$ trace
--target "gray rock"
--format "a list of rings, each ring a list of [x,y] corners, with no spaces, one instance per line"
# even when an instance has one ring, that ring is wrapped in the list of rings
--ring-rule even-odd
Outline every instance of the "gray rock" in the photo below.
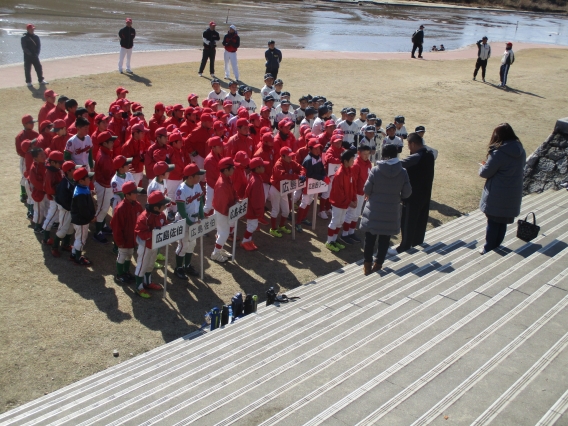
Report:
[[[565,140],[561,142],[559,144],[560,149],[561,148],[568,148],[568,140]]]
[[[535,155],[532,155],[527,161],[526,165],[532,169],[537,163],[539,159],[539,157]]]
[[[546,158],[547,158],[555,162],[559,161],[561,159],[566,157],[566,153],[562,150],[550,150],[546,156]]]
[[[559,161],[558,161],[556,165],[559,173],[562,174],[566,174],[568,171],[568,157],[567,159],[566,157]]]
[[[531,183],[530,183],[528,187],[528,193],[542,192],[544,185],[542,182],[535,181]]]
[[[542,171],[549,172],[554,170],[556,166],[555,162],[546,158],[540,158],[540,160],[537,166],[536,170],[538,171]]]
[[[568,134],[568,117],[564,118],[562,118],[557,120],[554,130],[554,133],[561,133]]]

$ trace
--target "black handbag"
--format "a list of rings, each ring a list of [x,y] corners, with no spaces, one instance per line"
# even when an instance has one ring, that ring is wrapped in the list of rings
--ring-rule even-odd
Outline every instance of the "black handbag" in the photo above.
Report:
[[[540,227],[536,225],[536,217],[534,212],[529,212],[523,221],[521,218],[517,222],[518,227],[517,232],[517,238],[521,239],[527,242],[531,241],[539,235]],[[527,221],[528,217],[532,214],[533,218],[533,224]]]

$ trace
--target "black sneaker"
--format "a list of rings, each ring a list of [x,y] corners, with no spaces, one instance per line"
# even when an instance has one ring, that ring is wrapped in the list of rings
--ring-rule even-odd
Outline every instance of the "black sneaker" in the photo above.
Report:
[[[28,211],[26,216],[28,217],[26,218],[31,220],[33,218],[33,214],[32,213]]]
[[[43,229],[41,225],[38,224],[34,229],[34,233],[38,234],[42,234],[43,233]]]
[[[301,222],[303,225],[310,226],[312,225],[311,221],[310,221],[306,219],[305,219]]]
[[[20,198],[20,202],[26,204],[27,202],[27,195],[21,195]]]
[[[187,275],[186,275],[184,270],[182,267],[178,267],[177,269],[176,267],[174,272],[177,277],[181,279],[186,280],[187,279]]]
[[[354,244],[354,241],[352,240],[350,235],[346,235],[348,236],[340,236],[339,238],[340,242],[344,243],[348,245],[350,245]]]
[[[123,274],[127,277],[128,281],[133,281],[135,280],[135,276],[131,274],[129,273],[131,272],[126,272]]]
[[[105,225],[102,230],[102,233],[105,234],[112,234],[112,230],[109,226]]]
[[[363,242],[362,241],[356,234],[349,234],[349,238],[350,237],[352,241],[359,243]]]
[[[108,242],[108,241],[104,235],[103,236],[102,232],[98,232],[100,233],[93,235],[93,239],[98,242],[102,244],[107,244]]]
[[[114,280],[117,284],[122,285],[127,284],[129,281],[126,276],[126,274],[122,274],[120,275],[116,275],[114,278]]]
[[[200,276],[200,273],[191,265],[189,265],[184,268],[186,274],[187,274],[191,276]]]

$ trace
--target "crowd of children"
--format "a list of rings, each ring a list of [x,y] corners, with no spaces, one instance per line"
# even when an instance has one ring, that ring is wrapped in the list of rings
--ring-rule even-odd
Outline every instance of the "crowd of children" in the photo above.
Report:
[[[291,109],[290,93],[283,90],[284,82],[266,74],[259,108],[252,98],[252,88],[229,83],[229,92],[222,90],[219,80],[212,79],[212,90],[200,104],[197,94],[188,95],[188,106],[155,104],[152,116],[147,121],[141,104],[127,100],[128,89],[116,88],[116,99],[108,106],[108,114],[96,112],[96,102],[88,99],[81,108],[76,101],[46,89],[37,121],[29,114],[22,117],[23,130],[16,136],[15,145],[20,158],[21,200],[27,207],[34,232],[42,235],[42,243],[50,246],[53,257],[60,257],[62,251],[69,251],[71,260],[80,265],[91,265],[91,261],[83,254],[91,221],[94,225],[93,240],[104,245],[112,234],[116,259],[116,282],[122,284],[134,281],[139,295],[148,299],[151,290],[161,290],[161,285],[152,282],[152,271],[164,258],[152,245],[152,230],[173,221],[184,220],[190,225],[214,213],[217,217],[216,242],[210,258],[222,264],[232,257],[223,246],[233,239],[235,220],[229,218],[229,208],[247,197],[246,227],[240,246],[247,251],[258,250],[252,236],[260,225],[267,225],[271,236],[279,238],[292,232],[287,223],[293,204],[298,203],[296,231],[302,233],[310,205],[317,209],[318,194],[308,194],[306,189],[296,190],[291,198],[280,193],[280,182],[286,180],[303,182],[307,179],[323,180],[329,188],[320,195],[319,218],[330,219],[326,247],[334,253],[360,240],[355,231],[364,203],[363,185],[384,144],[395,144],[400,152],[407,134],[404,116],[398,116],[383,129],[382,120],[365,108],[360,108],[359,119],[354,108],[343,108],[338,119],[333,113],[333,103],[322,96],[301,96],[298,109]],[[175,275],[181,279],[199,274],[190,263],[195,244],[187,235],[177,242]],[[130,263],[137,247],[136,268],[132,276]],[[147,194],[144,208],[138,200],[138,194]],[[270,205],[270,222],[264,217],[267,201]],[[33,130],[37,122],[39,133]],[[426,132],[420,125],[417,131]]]

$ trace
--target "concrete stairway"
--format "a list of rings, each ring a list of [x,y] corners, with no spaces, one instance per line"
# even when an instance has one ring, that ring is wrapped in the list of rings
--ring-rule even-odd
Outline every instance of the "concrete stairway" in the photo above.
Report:
[[[364,277],[359,264],[352,264],[286,294],[302,298],[282,306],[260,306],[257,314],[240,319],[234,324],[212,332],[187,336],[127,361],[1,415],[0,424],[27,425],[36,424],[81,425],[195,424],[202,425],[230,424],[387,425],[457,424],[536,425],[568,424],[568,273],[568,193],[560,191],[525,197],[522,212],[535,211],[542,233],[529,244],[515,238],[516,225],[510,226],[502,249],[483,256],[477,252],[484,239],[485,217],[478,211],[428,232],[425,245],[386,262],[382,272]]]

